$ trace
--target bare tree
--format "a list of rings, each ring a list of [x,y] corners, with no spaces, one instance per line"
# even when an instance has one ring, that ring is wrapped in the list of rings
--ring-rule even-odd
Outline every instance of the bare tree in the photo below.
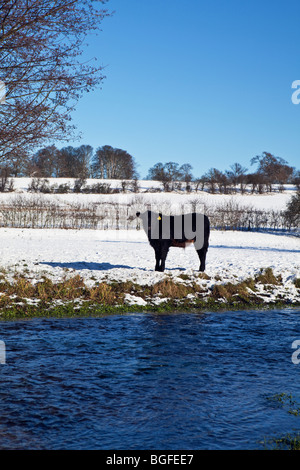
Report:
[[[259,194],[263,194],[265,190],[266,186],[266,179],[264,175],[260,173],[256,172],[258,173],[253,173],[246,175],[246,184],[250,185],[252,194],[253,193],[258,192]]]
[[[219,170],[216,170],[215,168],[215,174],[216,180],[219,190],[220,193],[228,194],[228,189],[229,181],[226,174]]]
[[[298,227],[299,229],[300,223],[300,190],[298,190],[291,198],[287,204],[286,209],[284,212],[284,216],[287,224],[290,228],[293,227]]]
[[[219,170],[215,168],[212,168],[208,170],[208,171],[202,178],[206,181],[208,188],[209,192],[214,194],[216,191],[217,186],[218,188],[220,193],[226,193],[227,191],[228,185],[228,181],[226,175]]]
[[[296,185],[296,187],[299,191],[300,189],[300,170],[294,170],[293,175],[291,177],[291,183]]]
[[[107,0],[0,0],[0,76],[6,87],[6,100],[0,107],[0,162],[8,161],[20,150],[24,153],[31,151],[38,145],[47,140],[68,140],[74,128],[69,124],[71,113],[81,95],[99,85],[103,81],[102,67],[96,66],[87,61],[79,61],[87,34],[99,30],[102,19],[109,14],[102,6]]]
[[[246,179],[247,168],[243,167],[240,163],[234,163],[234,164],[230,166],[230,170],[225,172],[227,176],[229,180],[229,181],[233,186],[235,191],[236,190],[236,186],[239,184],[241,193],[245,193]]]
[[[58,151],[55,161],[56,166],[55,171],[55,176],[60,177],[66,177],[86,179],[90,176],[90,171],[89,166],[93,151],[93,148],[89,145],[83,145],[76,148],[77,147],[68,146],[63,148]]]
[[[281,185],[287,182],[293,173],[294,168],[290,167],[284,159],[275,156],[268,152],[263,152],[262,156],[256,156],[251,159],[251,164],[258,163],[257,173],[264,176],[268,191],[272,192],[272,186],[274,183],[278,183]]]
[[[7,167],[4,167],[0,168],[0,192],[11,191],[13,191],[14,183],[12,179],[9,180],[9,170]]]
[[[203,191],[204,191],[206,180],[204,176],[202,176],[202,177],[194,179],[194,183],[195,191],[198,192],[198,190]]]
[[[162,182],[165,191],[173,191],[178,186],[176,182],[181,179],[181,176],[178,163],[170,161],[164,164],[164,174]]]
[[[185,163],[179,168],[180,178],[181,180],[185,182],[187,192],[190,192],[192,188],[191,187],[191,183],[193,179],[192,171],[193,167],[189,163]]]
[[[58,159],[58,155],[59,151],[54,145],[39,149],[32,157],[29,162],[27,168],[27,172],[28,176],[41,177],[54,177],[58,176],[56,171]]]
[[[4,164],[0,162],[0,167],[4,167],[8,169],[10,176],[18,177],[26,175],[29,161],[28,155],[26,151],[22,149],[15,149],[15,150],[11,152],[9,160],[5,163]]]
[[[163,163],[159,162],[149,169],[147,177],[148,180],[161,181],[163,181],[165,177],[164,167]]]
[[[121,149],[117,149],[107,145],[97,149],[92,161],[91,168],[92,166],[92,173],[94,177],[102,179],[133,179],[137,178],[137,174],[135,161],[133,157],[126,151]]]
[[[185,163],[179,167],[178,163],[171,161],[163,164],[159,162],[149,169],[147,178],[151,180],[161,181],[163,185],[163,189],[166,191],[172,191],[176,189],[180,189],[181,185],[180,181],[184,181],[186,184],[186,188],[189,192],[191,189],[190,184],[193,178],[193,176],[191,172],[192,168],[191,164]]]

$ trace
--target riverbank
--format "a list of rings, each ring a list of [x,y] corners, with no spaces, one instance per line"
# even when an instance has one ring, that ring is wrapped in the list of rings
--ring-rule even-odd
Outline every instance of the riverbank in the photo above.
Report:
[[[50,230],[42,229],[1,229],[0,302],[0,318],[54,315],[88,315],[93,313],[141,311],[211,310],[276,306],[300,306],[300,273],[299,264],[300,242],[298,237],[256,232],[212,231],[205,273],[199,273],[199,260],[193,246],[186,249],[170,248],[164,273],[154,271],[154,253],[143,231]]]
[[[99,317],[110,314],[145,313],[179,313],[183,311],[191,313],[221,312],[230,310],[233,311],[261,310],[265,311],[277,308],[295,308],[300,307],[300,302],[291,302],[286,299],[278,299],[266,302],[263,299],[256,297],[249,298],[243,297],[238,296],[227,299],[210,297],[205,300],[198,299],[193,301],[176,299],[166,300],[159,304],[150,301],[143,305],[117,302],[113,304],[108,304],[104,302],[84,301],[77,299],[73,301],[61,299],[47,302],[36,298],[32,299],[16,297],[10,301],[3,297],[0,303],[0,320],[12,320],[36,318],[60,318],[83,317]],[[110,286],[105,285],[106,290]]]

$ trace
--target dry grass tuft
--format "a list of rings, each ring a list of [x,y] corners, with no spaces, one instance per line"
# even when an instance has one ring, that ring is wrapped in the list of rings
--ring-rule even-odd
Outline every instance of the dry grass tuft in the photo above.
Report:
[[[296,278],[294,281],[294,284],[296,288],[300,288],[300,278]]]
[[[165,279],[160,281],[152,286],[151,290],[150,295],[156,295],[158,294],[164,297],[172,299],[184,299],[187,295],[202,292],[201,286],[200,286],[195,283],[191,285],[186,285],[182,283],[177,283],[170,279]]]
[[[269,267],[264,270],[261,270],[260,274],[255,277],[256,282],[259,282],[263,284],[268,284],[277,285],[281,283],[282,281],[282,277],[280,276],[276,277],[273,272],[272,268]]]
[[[243,300],[247,302],[250,300],[253,295],[248,289],[249,287],[253,292],[255,289],[255,283],[253,279],[249,279],[237,284],[230,283],[224,284],[215,284],[212,289],[212,297],[216,299],[224,298],[228,301],[234,301],[238,299]]]
[[[120,300],[125,296],[121,295],[117,296],[112,286],[103,282],[102,282],[97,285],[97,286],[90,288],[87,292],[87,299],[93,301],[103,304],[111,305],[114,304],[117,299]]]

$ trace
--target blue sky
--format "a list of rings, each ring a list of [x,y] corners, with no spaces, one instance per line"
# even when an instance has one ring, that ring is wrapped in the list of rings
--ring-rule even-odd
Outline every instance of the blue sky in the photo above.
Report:
[[[101,89],[85,95],[78,104],[72,120],[83,137],[79,142],[68,142],[71,145],[89,144],[96,148],[105,144],[126,150],[136,159],[140,176],[145,178],[149,168],[158,162],[191,163],[194,176],[202,176],[211,166],[225,171],[232,163],[239,162],[251,171],[257,168],[250,166],[251,158],[266,151],[283,158],[291,165],[299,168],[300,143],[300,105],[292,104],[292,81],[300,79],[300,2],[292,0],[180,0],[110,0],[106,6],[116,13],[103,21],[101,33],[96,37],[90,37],[85,56],[98,58],[98,62],[104,66],[106,78]]]

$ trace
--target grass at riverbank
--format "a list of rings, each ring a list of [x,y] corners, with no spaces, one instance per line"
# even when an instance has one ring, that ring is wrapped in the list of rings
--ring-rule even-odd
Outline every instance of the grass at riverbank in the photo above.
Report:
[[[70,276],[55,282],[46,276],[37,281],[27,278],[25,274],[16,273],[10,281],[3,271],[0,277],[0,319],[44,317],[97,316],[110,313],[145,312],[196,311],[242,310],[240,309],[292,306],[300,306],[300,281],[297,277],[293,282],[294,288],[294,297],[291,301],[290,291],[285,288],[281,275],[275,276],[271,268],[267,268],[255,276],[236,283],[224,282],[218,276],[212,284],[212,278],[200,272],[196,278],[183,273],[176,281],[166,274],[163,279],[149,286],[141,285],[132,281],[119,282],[115,280],[96,282],[92,285],[88,285],[80,275]]]
[[[266,449],[271,450],[300,450],[300,433],[293,431],[282,436],[265,439],[265,445]],[[296,417],[300,417],[300,403],[289,393],[280,393],[267,398],[273,407],[280,407],[290,414]]]

